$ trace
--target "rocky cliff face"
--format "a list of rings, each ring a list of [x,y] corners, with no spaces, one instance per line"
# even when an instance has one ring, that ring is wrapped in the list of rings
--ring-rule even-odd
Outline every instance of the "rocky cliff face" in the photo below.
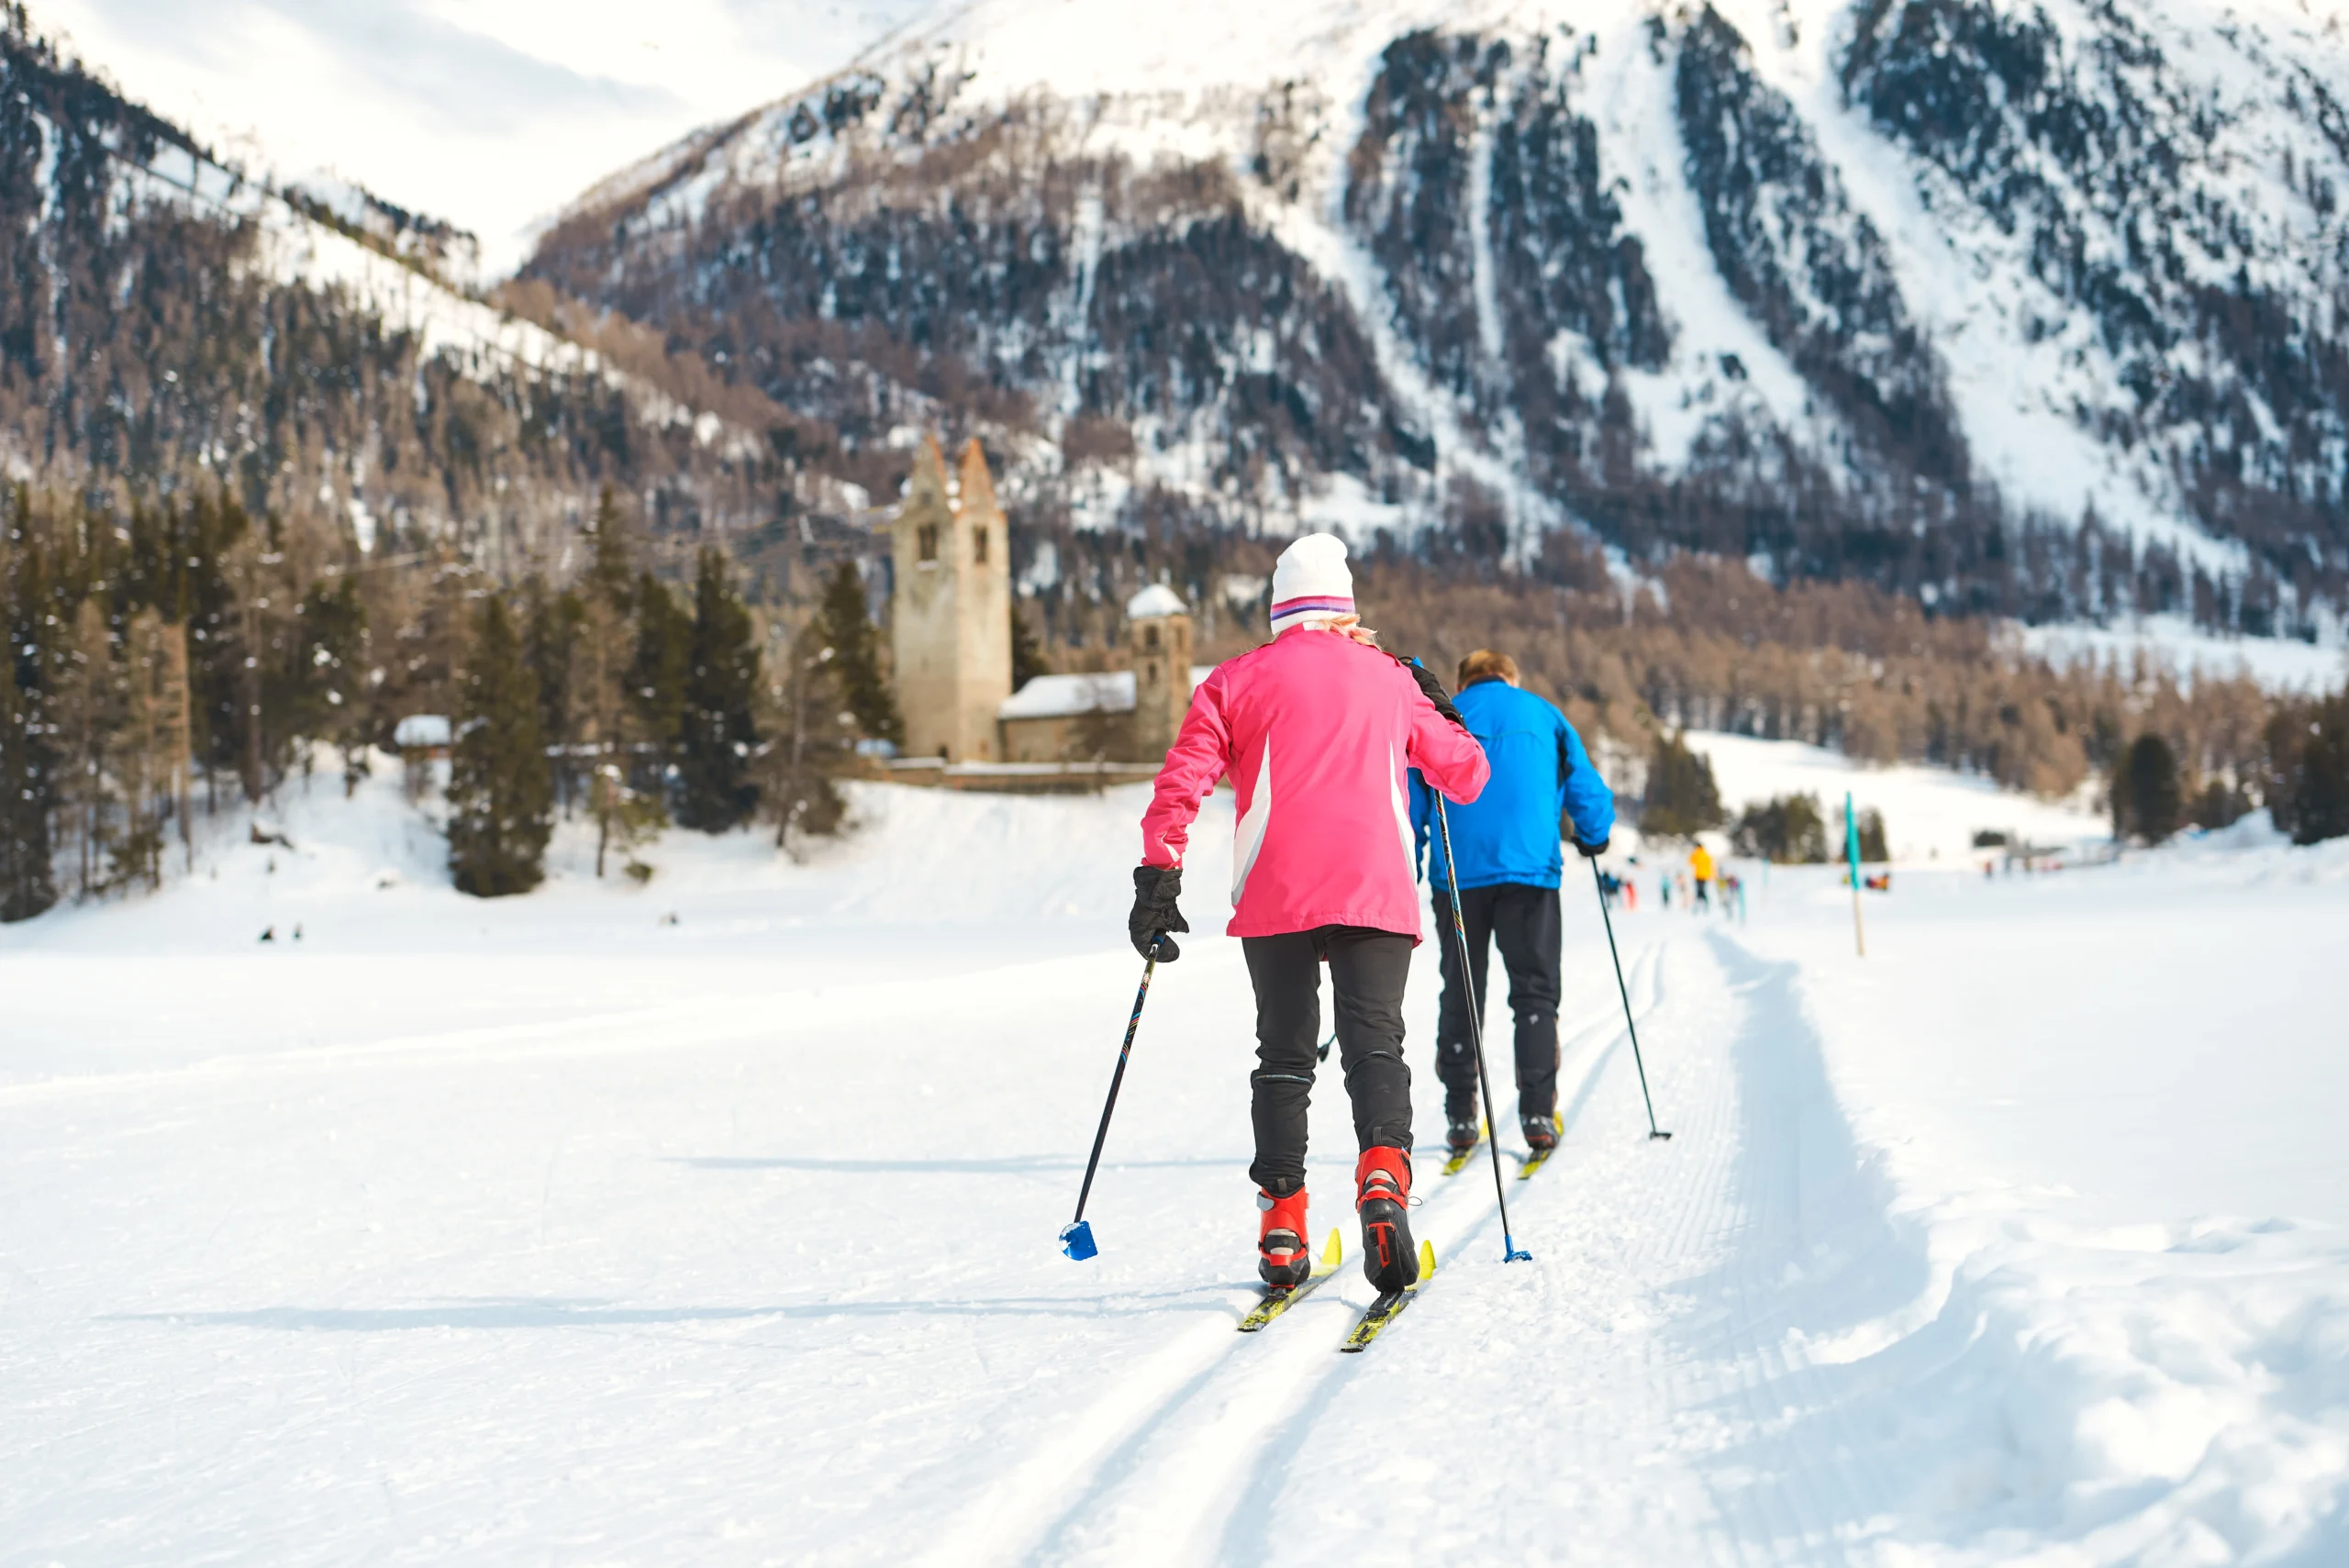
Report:
[[[1780,575],[1859,576],[1938,602],[2042,616],[2167,608],[2258,630],[2328,626],[2349,581],[2349,362],[2342,316],[2349,299],[2349,52],[2334,21],[2270,0],[2231,10],[2192,0],[1717,0],[1592,22],[1587,7],[1395,1],[1255,17],[1220,0],[1119,32],[1107,0],[1052,7],[982,0],[814,92],[676,148],[602,191],[548,235],[529,272],[656,325],[782,402],[835,422],[851,450],[901,452],[915,424],[964,422],[996,436],[1032,517],[1099,524],[1172,517],[1235,528],[1337,521],[1531,562],[1545,529],[1586,527],[1639,559],[1675,545],[1765,559]]]

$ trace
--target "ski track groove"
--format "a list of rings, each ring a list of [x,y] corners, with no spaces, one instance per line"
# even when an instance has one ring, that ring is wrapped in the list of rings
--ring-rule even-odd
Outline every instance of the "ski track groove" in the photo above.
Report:
[[[1814,1080],[1812,1111],[1829,1138],[1850,1139],[1825,1080],[1807,1020],[1781,995],[1771,1015],[1751,1006],[1736,1051],[1743,1106],[1742,1225],[1751,1244],[1735,1249],[1727,1271],[1735,1311],[1704,1349],[1746,1415],[1749,1435],[1787,1429],[1786,1462],[1775,1467],[1777,1496],[1753,1499],[1751,1507],[1770,1528],[1738,1531],[1741,1542],[1772,1562],[1841,1563],[1854,1562],[1852,1537],[1831,1521],[1879,1518],[1891,1490],[1879,1445],[1854,1428],[1850,1406],[1827,1386],[1827,1374],[1789,1333],[1796,1321],[1787,1292],[1811,1284],[1810,1258],[1837,1230],[1838,1215],[1807,1213],[1802,1175],[1806,1127],[1800,1079]],[[1732,984],[1749,997],[1784,989],[1789,971],[1754,959],[1732,936],[1716,932],[1714,947],[1733,953],[1750,976]],[[1890,1238],[1870,1238],[1856,1253],[1831,1260],[1842,1274],[1865,1270]],[[1755,1055],[1811,1052],[1801,1072],[1756,1072]],[[1811,1236],[1813,1223],[1824,1225],[1827,1236]]]
[[[928,1562],[1094,1563],[1268,1561],[1273,1501],[1289,1483],[1289,1461],[1346,1386],[1376,1361],[1336,1355],[1339,1334],[1367,1304],[1366,1281],[1334,1281],[1262,1337],[1221,1340],[1192,1351],[1189,1338],[1163,1358],[1184,1373],[1130,1378],[1083,1417],[1085,1433],[1115,1432],[1108,1440],[1063,1442],[1021,1467],[976,1516],[967,1518],[922,1559]],[[1619,1001],[1592,1010],[1567,1031],[1560,1084],[1562,1140],[1575,1129],[1626,1040]],[[1493,1228],[1499,1211],[1482,1196],[1490,1191],[1487,1153],[1417,1206],[1415,1233],[1442,1242],[1439,1263],[1452,1262]],[[1660,943],[1634,954],[1629,977],[1635,1016],[1643,1022],[1664,1001]],[[1073,1480],[1067,1454],[1079,1448],[1093,1456],[1089,1472]],[[1548,1174],[1520,1187],[1506,1168],[1502,1173],[1513,1199],[1536,1191]],[[1402,1335],[1440,1295],[1414,1306],[1413,1317],[1388,1332]],[[1219,1511],[1200,1499],[1230,1498]]]
[[[1722,929],[1675,923],[1626,951],[1625,989],[1641,1032],[1658,1124],[1677,1136],[1652,1143],[1618,996],[1562,1028],[1558,1155],[1532,1183],[1502,1170],[1513,1232],[1538,1262],[1497,1276],[1485,1250],[1500,1241],[1487,1151],[1457,1175],[1423,1184],[1413,1224],[1467,1292],[1441,1280],[1365,1358],[1337,1355],[1338,1339],[1370,1297],[1355,1263],[1264,1336],[1233,1333],[1251,1290],[1218,1306],[1052,1423],[1045,1441],[1008,1465],[907,1558],[933,1564],[1223,1563],[1274,1561],[1302,1488],[1325,1480],[1332,1443],[1316,1440],[1332,1413],[1354,1417],[1383,1377],[1423,1367],[1465,1328],[1486,1323],[1504,1340],[1555,1317],[1562,1333],[1613,1332],[1584,1379],[1557,1389],[1530,1449],[1570,1487],[1652,1475],[1698,1503],[1658,1520],[1691,1534],[1681,1560],[1765,1565],[1853,1562],[1888,1495],[1882,1457],[1833,1393],[1842,1367],[1816,1367],[1790,1330],[1821,1285],[1806,1243],[1827,1241],[1825,1284],[1870,1286],[1882,1241],[1841,1231],[1842,1197],[1807,1213],[1809,1139],[1850,1140],[1784,969],[1758,960]],[[447,1053],[405,1040],[273,1060],[207,1063],[154,1079],[237,1081],[339,1064],[413,1064]],[[545,1051],[537,1030],[465,1030],[467,1047],[513,1060]],[[662,1041],[667,1049],[718,1045],[749,1031],[695,1020]],[[12,1086],[0,1102],[37,1101],[98,1088],[90,1082]],[[1514,1103],[1496,1104],[1495,1147],[1513,1143]],[[607,1028],[589,1031],[585,1055],[618,1054]],[[1863,1296],[1848,1308],[1852,1321],[1891,1305]],[[1527,1287],[1496,1296],[1491,1280]]]

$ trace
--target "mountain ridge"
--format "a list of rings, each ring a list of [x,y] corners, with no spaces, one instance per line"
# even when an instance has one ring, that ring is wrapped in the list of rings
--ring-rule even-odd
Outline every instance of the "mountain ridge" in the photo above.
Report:
[[[1191,7],[1120,51],[1105,44],[1112,7],[979,0],[941,12],[835,77],[651,160],[551,229],[527,270],[740,361],[795,336],[839,328],[1032,401],[1040,447],[1076,420],[1110,418],[1133,432],[1131,472],[1108,477],[1046,453],[1026,479],[1047,508],[1097,525],[1158,492],[1218,527],[1329,521],[1407,535],[1497,509],[1508,559],[1530,563],[1544,529],[1584,526],[1633,559],[1674,545],[1762,558],[1776,576],[1856,573],[1939,603],[2038,616],[2176,609],[2210,624],[2335,637],[2349,544],[2339,517],[2343,417],[2340,183],[2349,180],[2349,142],[2327,133],[2349,88],[2337,11],[2115,0],[1877,0],[1663,7],[1580,28],[1546,4],[1437,6]],[[1237,305],[1202,332],[1224,385],[1203,403],[1118,393],[1148,353],[1097,322],[1097,263],[1135,261],[1219,223],[1330,302],[1316,333],[1360,339],[1376,373],[1359,417],[1335,409],[1321,368],[1276,372],[1278,326]],[[963,265],[1023,278],[1021,297],[963,302],[953,323],[867,265]],[[2176,239],[2136,231],[2128,194],[2166,170]],[[1023,201],[1024,253],[954,252]],[[2086,561],[2009,582],[2027,534]],[[1296,442],[1247,401],[1269,373],[1271,396],[1319,439]],[[1944,127],[1978,98],[1988,139],[1952,142]],[[1135,206],[1137,182],[1155,176],[1195,198]],[[761,361],[771,393],[807,395],[787,368]],[[2117,550],[2131,558],[2112,595],[2093,582]],[[2132,184],[2095,178],[2110,150]],[[1258,57],[1293,69],[1249,84]]]
[[[605,485],[618,481],[667,517],[737,530],[772,519],[777,482],[796,482],[771,449],[771,432],[789,421],[747,387],[701,407],[690,402],[693,377],[542,326],[481,287],[474,239],[452,224],[399,207],[347,181],[278,179],[224,158],[184,128],[137,103],[32,29],[20,6],[0,11],[0,157],[8,169],[6,270],[18,284],[0,304],[0,460],[30,492],[117,517],[154,502],[206,491],[315,535],[328,558],[459,548],[507,571],[560,552]]]

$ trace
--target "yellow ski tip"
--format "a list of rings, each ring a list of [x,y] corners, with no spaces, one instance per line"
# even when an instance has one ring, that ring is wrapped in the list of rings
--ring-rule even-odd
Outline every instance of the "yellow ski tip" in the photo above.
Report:
[[[1437,1267],[1435,1254],[1431,1241],[1422,1240],[1419,1253],[1419,1278],[1422,1283],[1431,1277]]]
[[[1321,1261],[1325,1266],[1333,1268],[1339,1266],[1343,1261],[1341,1236],[1339,1229],[1333,1228],[1330,1234],[1330,1238]]]

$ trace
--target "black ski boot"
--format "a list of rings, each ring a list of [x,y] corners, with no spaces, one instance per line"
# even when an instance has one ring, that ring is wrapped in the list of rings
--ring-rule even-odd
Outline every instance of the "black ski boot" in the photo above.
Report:
[[[1362,1151],[1357,1167],[1358,1210],[1363,1227],[1365,1276],[1379,1293],[1399,1292],[1418,1282],[1419,1260],[1407,1217],[1411,1179],[1409,1155],[1400,1149],[1382,1146]]]
[[[1473,1151],[1481,1140],[1481,1121],[1475,1112],[1472,1111],[1464,1117],[1448,1117],[1447,1143],[1450,1151],[1455,1155]]]
[[[1546,1154],[1555,1148],[1558,1139],[1558,1126],[1554,1117],[1544,1115],[1527,1115],[1521,1118],[1521,1132],[1531,1150],[1537,1154]]]

